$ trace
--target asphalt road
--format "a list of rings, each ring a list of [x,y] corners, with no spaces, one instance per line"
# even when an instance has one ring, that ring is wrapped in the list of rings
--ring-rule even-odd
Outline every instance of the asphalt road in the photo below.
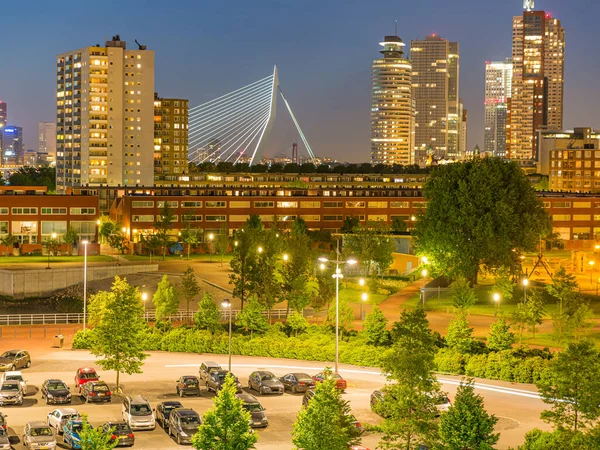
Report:
[[[19,438],[27,421],[45,420],[47,414],[56,407],[46,404],[40,397],[39,388],[44,380],[50,378],[61,378],[74,390],[73,380],[76,368],[84,366],[94,366],[94,357],[85,351],[39,349],[33,352],[32,368],[22,370],[28,382],[28,394],[22,407],[6,406],[1,409],[7,416],[9,434],[14,447],[21,444]],[[182,375],[196,375],[200,363],[205,360],[213,360],[227,367],[227,356],[153,352],[146,361],[143,374],[121,376],[121,383],[126,394],[144,394],[153,406],[162,401],[180,399],[184,405],[202,413],[212,406],[212,395],[203,390],[202,397],[187,397],[182,400],[175,395],[175,380]],[[498,448],[503,449],[522,443],[525,432],[536,426],[545,428],[538,415],[544,408],[533,386],[496,382],[482,381],[477,384],[479,392],[485,399],[487,409],[501,418],[497,429],[502,433]],[[267,410],[270,426],[259,431],[258,449],[271,450],[292,448],[290,432],[301,404],[302,396],[286,393],[282,396],[260,396],[253,392]],[[340,372],[348,382],[348,388],[344,398],[349,400],[354,414],[362,423],[376,423],[380,420],[369,408],[369,393],[385,384],[384,378],[372,369],[341,365]],[[249,373],[259,368],[265,368],[280,376],[291,371],[304,371],[312,375],[322,369],[325,364],[312,362],[234,356],[232,370],[246,387]],[[83,404],[79,398],[74,396],[73,407],[87,414],[92,425],[99,425],[109,420],[121,420],[121,402],[118,396],[109,404]],[[150,450],[168,450],[180,448],[158,425],[156,431],[137,431],[135,448]],[[444,376],[439,379],[452,400],[456,390],[458,378]],[[374,450],[379,440],[378,435],[366,434],[362,444]],[[115,384],[115,373],[104,372],[97,368],[103,380],[111,385]],[[59,447],[66,448],[59,437]]]

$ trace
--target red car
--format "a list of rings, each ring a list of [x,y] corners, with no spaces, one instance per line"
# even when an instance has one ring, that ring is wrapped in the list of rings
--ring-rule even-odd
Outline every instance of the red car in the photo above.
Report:
[[[330,377],[335,380],[335,385],[336,389],[340,390],[344,393],[347,387],[347,382],[338,374],[331,374]],[[322,372],[313,376],[313,380],[317,383],[321,382],[325,380],[325,374]]]
[[[94,368],[80,368],[76,370],[75,380],[75,387],[78,392],[81,393],[81,389],[83,385],[89,382],[95,381],[99,381],[99,377]]]

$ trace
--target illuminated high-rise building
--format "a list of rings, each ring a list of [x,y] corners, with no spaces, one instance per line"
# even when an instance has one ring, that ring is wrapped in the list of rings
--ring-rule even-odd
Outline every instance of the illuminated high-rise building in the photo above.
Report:
[[[413,153],[414,141],[414,107],[412,95],[412,67],[410,61],[405,58],[403,49],[405,45],[400,37],[395,36],[385,36],[384,41],[379,44],[384,48],[379,52],[384,56],[373,61],[372,66],[372,97],[371,120],[371,159],[373,164],[397,164],[406,165],[414,163]]]
[[[459,81],[460,66],[459,47],[458,42],[451,42],[437,35],[429,35],[423,40],[411,40],[410,57],[413,70],[413,94],[416,104],[415,150],[417,162],[421,163],[430,155],[436,158],[447,157],[461,159],[460,132],[462,118],[460,114]]]
[[[7,122],[7,104],[4,102],[0,101],[0,152],[3,148],[3,135],[2,131],[5,126],[6,126]]]
[[[2,128],[1,133],[2,137],[2,150],[1,154],[3,166],[11,166],[24,164],[25,151],[23,141],[23,129],[17,126],[7,125]]]
[[[56,57],[57,77],[57,155],[56,159],[57,177],[57,190],[64,191],[67,186],[104,185],[119,186],[152,185],[154,180],[154,52],[139,44],[137,50],[129,50],[117,34],[103,46],[88,47],[60,54]]]
[[[176,181],[184,174],[188,174],[188,100],[184,99],[160,98],[155,92],[154,103],[154,181]]]
[[[513,63],[512,92],[509,106],[510,116],[507,135],[507,157],[514,159],[531,159],[536,157],[536,133],[541,130],[561,130],[563,126],[563,110],[565,31],[558,19],[543,11],[534,11],[534,1],[524,0],[524,11],[522,15],[513,17],[513,28],[512,57]]]
[[[56,122],[39,122],[38,127],[38,153],[45,156],[45,162],[52,163],[56,161]]]
[[[484,153],[499,157],[506,157],[507,116],[508,100],[511,95],[512,69],[512,60],[508,58],[504,61],[486,62],[485,81],[485,119],[484,142]]]

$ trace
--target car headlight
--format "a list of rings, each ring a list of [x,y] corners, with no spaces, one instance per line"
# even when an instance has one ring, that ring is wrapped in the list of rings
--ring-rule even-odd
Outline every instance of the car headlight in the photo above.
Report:
[[[264,386],[263,387],[265,391],[269,391],[272,389],[270,387]]]
[[[47,398],[53,398],[53,395],[49,393],[47,394]]]
[[[180,433],[182,437],[188,437],[188,434],[183,431],[180,432],[182,433]]]

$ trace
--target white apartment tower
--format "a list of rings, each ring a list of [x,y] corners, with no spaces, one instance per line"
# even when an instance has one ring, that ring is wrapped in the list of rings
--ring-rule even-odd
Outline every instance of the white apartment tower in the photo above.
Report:
[[[38,122],[38,149],[39,155],[44,155],[46,163],[54,163],[56,160],[56,122]]]
[[[508,100],[511,95],[512,69],[512,60],[508,58],[504,61],[486,62],[485,81],[485,120],[484,143],[484,153],[499,157],[506,157],[507,116]]]
[[[103,185],[118,186],[152,185],[154,178],[154,52],[139,44],[137,50],[129,50],[117,34],[102,47],[98,45],[59,54],[56,60],[57,76],[56,156],[57,178],[57,190],[63,191],[70,186]]]

